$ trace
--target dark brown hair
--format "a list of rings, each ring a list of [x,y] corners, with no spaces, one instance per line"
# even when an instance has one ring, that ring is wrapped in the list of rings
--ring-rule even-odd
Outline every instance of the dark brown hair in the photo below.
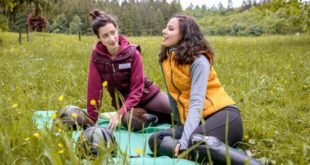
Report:
[[[209,59],[210,63],[213,63],[214,53],[212,48],[210,44],[206,39],[203,34],[198,24],[190,16],[182,15],[176,15],[171,18],[177,18],[179,22],[179,27],[180,31],[181,39],[175,48],[176,48],[175,53],[174,60],[175,60],[177,64],[190,64],[194,61],[197,56],[201,54],[206,56]],[[169,48],[162,46],[161,51],[159,55],[159,61],[162,62],[166,59],[167,59],[167,52]]]
[[[99,38],[99,28],[104,26],[109,23],[112,23],[117,29],[117,24],[115,20],[112,15],[107,14],[103,11],[101,11],[97,9],[96,9],[89,13],[90,17],[91,15],[92,21],[91,26],[93,31],[95,35]]]

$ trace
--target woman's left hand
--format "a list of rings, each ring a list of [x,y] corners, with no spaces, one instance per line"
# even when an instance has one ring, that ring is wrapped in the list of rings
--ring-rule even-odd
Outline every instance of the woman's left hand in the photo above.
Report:
[[[175,149],[175,155],[173,156],[177,157],[179,154],[180,149],[181,145],[180,143],[177,143]]]
[[[175,149],[175,157],[178,157],[179,155],[182,151],[180,151],[181,145],[180,143],[177,143]],[[191,160],[192,158],[191,159],[191,154],[187,154],[183,159]]]
[[[122,118],[122,116],[120,114],[116,113],[112,116],[111,117],[109,121],[109,126],[108,127],[110,131],[111,131],[117,127],[120,123],[120,120],[118,120]]]

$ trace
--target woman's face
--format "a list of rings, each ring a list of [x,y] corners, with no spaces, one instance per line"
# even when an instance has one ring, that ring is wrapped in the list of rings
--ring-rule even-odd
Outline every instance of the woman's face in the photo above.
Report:
[[[179,22],[178,18],[171,18],[167,24],[166,28],[162,30],[163,37],[162,46],[167,47],[173,47],[178,44],[182,37],[180,31]]]
[[[104,45],[109,49],[113,48],[118,46],[118,41],[119,37],[118,32],[116,28],[112,23],[109,23],[104,26],[100,27],[98,32],[99,36],[99,39],[103,45]]]

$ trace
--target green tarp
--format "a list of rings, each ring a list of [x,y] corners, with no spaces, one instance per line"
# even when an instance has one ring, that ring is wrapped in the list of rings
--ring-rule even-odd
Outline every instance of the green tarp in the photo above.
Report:
[[[156,157],[156,158],[151,156],[151,152],[148,146],[148,137],[155,132],[164,129],[171,127],[169,124],[162,124],[155,127],[149,127],[139,132],[128,132],[125,128],[121,127],[122,128],[112,131],[120,148],[122,152],[127,153],[127,155],[135,157],[136,158],[127,158],[130,160],[130,164],[134,164],[141,165],[145,164],[146,165],[150,164],[155,165],[159,164],[160,165],[171,165],[175,164],[180,165],[190,165],[195,164],[195,162],[183,159],[170,158],[166,156]],[[34,115],[33,114],[33,119],[37,125],[38,129],[43,129],[47,127],[51,127],[52,123],[52,115],[55,111],[49,110],[51,111],[36,111]],[[99,118],[96,124],[102,127],[107,127],[109,120]],[[137,157],[136,149],[140,149],[144,151],[144,153],[141,157]],[[73,134],[73,140],[77,140],[79,133],[75,131]]]

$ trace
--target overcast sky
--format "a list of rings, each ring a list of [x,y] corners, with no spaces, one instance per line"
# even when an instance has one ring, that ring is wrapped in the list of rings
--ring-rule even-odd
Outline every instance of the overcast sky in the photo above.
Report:
[[[210,8],[214,5],[216,5],[216,6],[221,2],[226,9],[228,0],[180,0],[181,4],[184,10],[185,9],[190,5],[191,2],[195,7],[197,5],[202,6],[204,4],[209,8]],[[235,7],[240,7],[242,4],[243,0],[232,0],[234,8]],[[302,1],[307,1],[309,2],[310,0],[304,0]],[[169,2],[172,0],[166,0]],[[258,2],[261,0],[255,0]]]
[[[204,4],[209,8],[210,8],[214,5],[216,5],[216,6],[221,2],[226,9],[228,0],[180,0],[181,4],[184,10],[185,9],[190,5],[191,2],[194,6],[198,5],[200,6]],[[233,4],[234,7],[238,7],[241,6],[243,0],[232,0]]]

